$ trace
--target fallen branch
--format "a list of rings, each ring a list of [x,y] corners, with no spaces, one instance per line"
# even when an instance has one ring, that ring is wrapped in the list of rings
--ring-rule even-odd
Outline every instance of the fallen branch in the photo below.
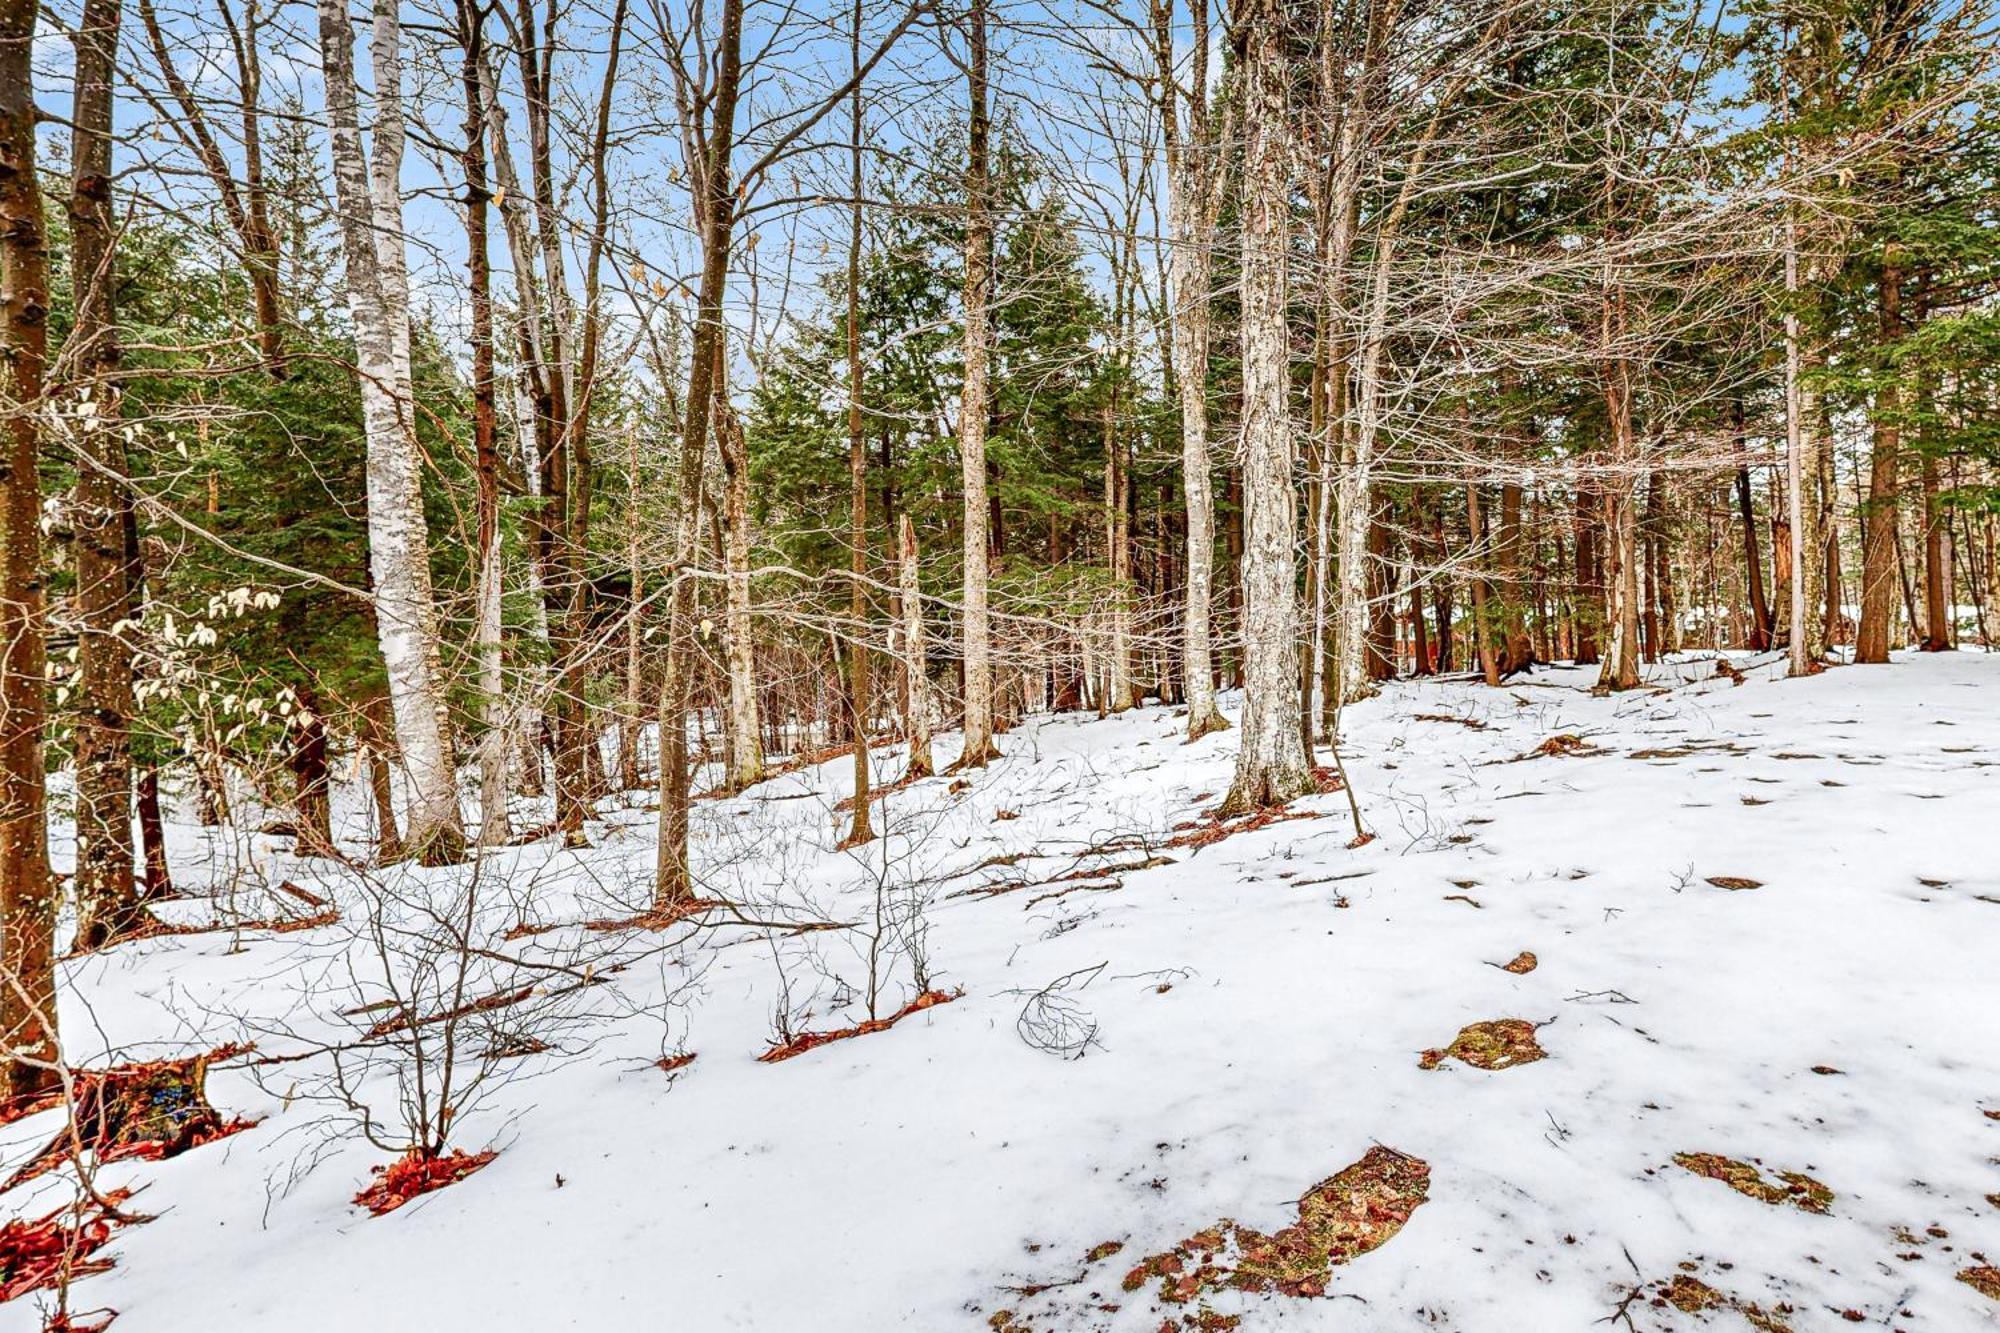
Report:
[[[884,1018],[872,1019],[848,1028],[828,1031],[802,1033],[784,1042],[773,1045],[757,1057],[759,1062],[774,1063],[789,1059],[830,1043],[886,1030],[910,1015],[961,998],[965,992],[962,988],[949,992],[933,990],[924,992],[894,1013]]]

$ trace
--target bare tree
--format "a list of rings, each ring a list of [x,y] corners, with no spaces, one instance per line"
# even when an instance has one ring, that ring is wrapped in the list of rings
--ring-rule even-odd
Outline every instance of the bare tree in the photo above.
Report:
[[[379,641],[387,670],[396,734],[410,789],[408,848],[426,863],[454,860],[464,844],[438,664],[437,626],[411,401],[407,276],[402,229],[399,167],[402,151],[400,20],[395,0],[377,0],[371,39],[376,115],[373,162],[362,144],[349,19],[345,0],[319,0],[319,37],[326,84],[326,104],[367,440],[368,529]]]
[[[993,231],[989,151],[987,0],[970,0],[966,15],[967,51],[965,63],[968,97],[968,149],[965,176],[966,217],[963,292],[963,380],[959,426],[963,513],[962,655],[963,674],[963,749],[953,771],[983,767],[999,753],[993,741],[993,692],[988,597],[990,544],[988,528],[986,441],[990,403],[991,290],[993,279]]]
[[[82,921],[81,943],[92,948],[136,927],[142,919],[134,873],[130,720],[134,709],[132,654],[122,629],[130,603],[125,528],[126,453],[117,372],[121,359],[114,302],[117,229],[112,207],[113,89],[122,12],[121,0],[87,0],[75,36],[70,201],[72,287],[77,315],[65,356],[79,391],[74,432],[79,465],[76,489],[76,556],[80,675],[77,739],[77,863],[75,889]]]
[[[1295,583],[1296,508],[1293,487],[1295,444],[1289,401],[1288,266],[1290,188],[1287,91],[1282,10],[1275,0],[1241,0],[1234,27],[1244,54],[1244,178],[1241,235],[1241,268],[1244,488],[1246,541],[1243,562],[1244,612],[1244,700],[1240,744],[1233,783],[1221,809],[1236,813],[1285,802],[1312,789],[1313,778],[1301,737],[1298,692],[1299,621]]]
[[[54,884],[48,861],[43,745],[46,685],[40,529],[41,496],[37,470],[46,365],[49,294],[46,227],[36,165],[33,40],[39,6],[35,0],[0,0],[0,341],[7,432],[0,509],[0,727],[0,1057],[6,1060],[6,1090],[21,1099],[53,1087],[58,1075],[52,954]]]
[[[1170,281],[1174,310],[1172,356],[1179,403],[1182,486],[1186,516],[1186,590],[1182,639],[1182,660],[1190,742],[1229,725],[1215,704],[1211,619],[1213,599],[1214,502],[1209,439],[1208,361],[1211,258],[1223,176],[1218,142],[1212,131],[1207,93],[1210,34],[1209,0],[1190,0],[1190,67],[1183,92],[1174,51],[1172,0],[1153,0],[1152,16],[1169,199]],[[1179,105],[1185,96],[1185,120]]]

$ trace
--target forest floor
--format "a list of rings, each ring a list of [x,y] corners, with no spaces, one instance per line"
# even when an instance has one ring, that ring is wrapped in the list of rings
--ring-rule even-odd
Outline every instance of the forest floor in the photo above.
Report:
[[[1594,698],[1588,671],[1545,667],[1494,691],[1461,682],[1398,683],[1348,713],[1344,760],[1373,840],[1357,847],[1344,793],[1298,801],[1290,818],[1219,831],[1206,817],[1230,782],[1233,734],[1184,745],[1174,710],[1032,720],[1000,738],[1005,758],[964,784],[939,776],[887,794],[870,848],[836,851],[849,760],[802,769],[696,812],[705,892],[737,903],[682,922],[642,921],[655,844],[642,793],[609,803],[582,851],[544,839],[461,869],[372,871],[291,855],[289,838],[174,825],[180,924],[312,915],[283,880],[338,907],[338,924],[156,936],[66,963],[63,1021],[71,1060],[90,1066],[257,1043],[208,1071],[209,1099],[257,1127],[170,1159],[110,1162],[95,1177],[153,1220],[116,1229],[69,1308],[120,1311],[115,1333],[356,1330],[751,1329],[774,1333],[1121,1330],[1987,1329],[2000,1317],[2000,657],[1960,652],[1785,681],[1780,661],[1739,656],[1740,684],[1697,656],[1649,669],[1647,690]],[[461,1060],[452,1143],[498,1153],[484,1169],[379,1218],[353,1201],[390,1155],[356,1130],[359,1107],[395,1142],[418,1053],[411,1035]],[[395,991],[464,960],[459,1019],[397,1028]],[[792,1036],[862,1025],[873,957],[879,1019],[937,991],[896,1023],[770,1061],[775,1012],[793,1013]],[[0,1163],[10,1173],[59,1129],[55,1111],[0,1128]],[[73,1197],[66,1170],[10,1190],[5,1215],[34,1218]],[[39,1329],[48,1292],[0,1303],[0,1331]],[[468,925],[469,953],[439,956],[425,914]],[[362,855],[363,807],[344,790],[340,809]]]

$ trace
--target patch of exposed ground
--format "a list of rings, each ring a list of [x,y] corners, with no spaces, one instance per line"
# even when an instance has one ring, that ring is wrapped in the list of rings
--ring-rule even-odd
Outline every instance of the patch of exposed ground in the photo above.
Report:
[[[1835,1196],[1829,1188],[1809,1175],[1791,1171],[1776,1171],[1777,1182],[1767,1180],[1758,1165],[1711,1153],[1676,1153],[1673,1162],[1690,1172],[1725,1183],[1736,1192],[1773,1206],[1788,1203],[1810,1213],[1827,1214]]]
[[[1427,1070],[1436,1069],[1447,1059],[1454,1059],[1481,1070],[1496,1071],[1543,1059],[1547,1055],[1536,1039],[1537,1025],[1526,1020],[1509,1018],[1479,1022],[1465,1026],[1447,1047],[1427,1050],[1420,1055],[1420,1067]]]
[[[1687,1273],[1680,1273],[1670,1280],[1657,1285],[1650,1302],[1657,1308],[1669,1306],[1685,1314],[1703,1315],[1720,1311],[1736,1311],[1759,1333],[1789,1333],[1790,1326],[1787,1320],[1791,1307],[1781,1304],[1768,1311],[1758,1304],[1729,1295]]]
[[[1122,1286],[1134,1293],[1156,1278],[1160,1281],[1159,1298],[1169,1304],[1185,1304],[1209,1293],[1232,1289],[1251,1292],[1275,1291],[1298,1298],[1324,1295],[1332,1268],[1378,1248],[1397,1233],[1428,1196],[1429,1166],[1423,1160],[1377,1145],[1355,1163],[1311,1188],[1298,1202],[1299,1220],[1269,1235],[1228,1219],[1197,1232],[1171,1248],[1143,1259],[1126,1274]]]

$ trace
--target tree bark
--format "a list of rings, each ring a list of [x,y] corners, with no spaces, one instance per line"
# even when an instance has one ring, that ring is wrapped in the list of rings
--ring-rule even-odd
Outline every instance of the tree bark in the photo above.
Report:
[[[1899,582],[1897,528],[1900,507],[1899,476],[1901,461],[1901,403],[1894,369],[1884,364],[1874,400],[1871,470],[1864,532],[1861,612],[1854,659],[1858,663],[1888,663]],[[1892,242],[1886,245],[1879,285],[1879,338],[1884,357],[1904,334],[1901,306],[1903,276],[1900,247]]]
[[[114,307],[116,239],[112,202],[113,83],[121,17],[121,0],[86,0],[75,38],[74,94],[72,115],[71,268],[76,317],[68,349],[82,393],[77,412],[76,565],[80,679],[76,733],[76,895],[80,917],[79,942],[84,948],[97,948],[143,923],[134,869],[130,720],[134,710],[132,654],[118,629],[130,606],[124,516],[129,504],[124,489],[126,459],[117,373],[121,358]]]
[[[1925,452],[1921,461],[1921,478],[1923,490],[1923,513],[1925,633],[1920,649],[1925,652],[1949,651],[1953,647],[1951,602],[1945,552],[1946,520],[1939,496],[1938,464],[1935,455]]]
[[[916,528],[907,512],[900,517],[899,548],[900,562],[899,589],[903,615],[904,650],[908,685],[906,727],[910,748],[906,779],[930,776],[934,770],[931,749],[931,703],[926,656],[926,645],[919,576],[919,555]]]
[[[863,96],[861,30],[864,19],[864,0],[854,0],[850,38],[851,73],[855,83],[851,94],[850,184],[851,196],[846,299],[847,413],[850,483],[850,635],[847,654],[847,700],[852,737],[853,810],[850,830],[842,845],[850,848],[872,842],[868,724],[870,665],[866,641],[870,610],[864,580],[867,573],[867,453],[862,401],[864,380],[861,352],[860,284],[863,231]]]
[[[1287,98],[1280,11],[1276,0],[1243,0],[1237,27],[1245,54],[1244,189],[1241,230],[1241,287],[1246,549],[1244,559],[1244,700],[1239,750],[1233,783],[1221,809],[1228,814],[1280,804],[1313,789],[1313,774],[1301,739],[1298,691],[1299,616],[1296,601],[1296,517],[1293,490],[1295,446],[1289,401],[1288,275],[1287,268],[1290,196]]]
[[[988,610],[989,548],[986,445],[989,405],[990,309],[993,257],[993,226],[990,209],[987,44],[987,0],[971,0],[968,11],[968,155],[965,179],[966,220],[963,292],[963,380],[959,427],[963,506],[962,658],[964,673],[963,704],[963,750],[951,771],[981,768],[1000,754],[993,742],[994,697]]]
[[[462,56],[461,84],[465,101],[464,142],[461,158],[465,181],[465,225],[468,247],[474,452],[477,489],[475,528],[476,609],[474,634],[483,729],[480,745],[480,846],[495,847],[507,844],[511,833],[508,811],[509,728],[502,667],[502,565],[499,542],[499,474],[493,314],[488,230],[490,202],[482,67],[485,59],[484,12],[474,0],[458,0],[456,12]]]
[[[375,159],[369,163],[360,135],[351,37],[345,0],[319,0],[319,36],[327,87],[327,112],[367,443],[368,532],[379,642],[386,667],[399,750],[409,780],[409,847],[426,865],[448,862],[461,857],[464,843],[443,701],[420,474],[410,409],[409,336],[398,177],[403,131],[400,113],[400,29],[393,0],[378,0],[373,34],[377,111]]]
[[[46,231],[36,161],[32,58],[37,0],[0,0],[0,385],[8,402],[3,481],[0,485],[0,598],[0,1058],[5,1060],[7,1092],[24,1100],[56,1085],[58,1055],[53,964],[54,886],[48,859],[43,743],[46,680],[40,538],[39,429],[46,363],[49,300]]]
[[[1747,463],[1742,461],[1746,452],[1743,409],[1740,401],[1731,401],[1730,414],[1734,449],[1739,459],[1735,477],[1735,488],[1743,539],[1744,565],[1750,625],[1745,645],[1750,651],[1761,652],[1769,649],[1773,643],[1774,615],[1766,596],[1750,472]],[[1799,577],[1795,569],[1793,578]]]
[[[767,772],[759,717],[750,564],[749,462],[743,429],[728,398],[725,374],[719,374],[714,423],[724,480],[725,637],[728,679],[726,732],[729,748],[725,786],[737,792],[763,780]]]
[[[702,257],[681,447],[673,585],[669,602],[667,658],[660,713],[661,797],[655,893],[656,907],[669,910],[693,899],[688,849],[690,803],[687,723],[694,696],[692,677],[695,661],[696,591],[691,572],[697,560],[709,429],[726,352],[722,303],[726,288],[736,198],[730,170],[742,69],[743,0],[724,0],[701,156],[695,161],[694,210]]]
[[[1215,519],[1207,401],[1211,245],[1214,239],[1218,171],[1208,127],[1207,82],[1209,35],[1208,0],[1189,0],[1192,23],[1187,128],[1181,132],[1171,0],[1153,0],[1154,36],[1167,170],[1170,280],[1173,303],[1172,363],[1178,400],[1183,490],[1186,516],[1186,556],[1182,675],[1188,713],[1187,738],[1192,741],[1229,725],[1216,706],[1212,638]]]

